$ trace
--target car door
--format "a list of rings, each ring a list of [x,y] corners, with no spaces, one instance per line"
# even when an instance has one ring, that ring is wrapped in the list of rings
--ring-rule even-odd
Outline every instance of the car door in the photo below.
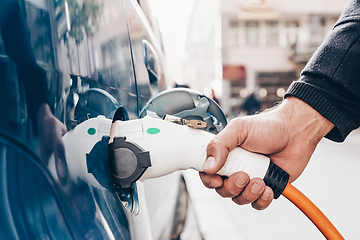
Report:
[[[44,70],[47,87],[49,91],[48,104],[54,116],[65,125],[69,133],[75,130],[79,124],[102,115],[110,119],[117,108],[122,108],[123,120],[138,118],[141,108],[149,98],[167,87],[155,43],[149,34],[150,30],[135,1],[101,0],[78,1],[74,0],[7,0],[2,2],[2,10],[15,6],[17,16],[28,39],[29,51],[33,53],[37,68]],[[146,187],[141,183],[134,185],[129,195],[131,199],[127,204],[140,205],[139,214],[131,214],[125,207],[111,183],[99,179],[106,179],[107,160],[105,156],[92,158],[92,154],[97,154],[107,147],[106,130],[96,129],[99,134],[98,145],[99,151],[91,149],[76,160],[67,155],[57,162],[54,157],[44,158],[41,154],[41,141],[33,124],[37,120],[30,117],[27,98],[21,78],[26,81],[32,77],[23,74],[19,77],[19,63],[8,57],[9,44],[0,41],[1,56],[2,80],[10,90],[0,102],[3,112],[9,113],[5,123],[15,127],[0,127],[0,152],[1,186],[0,216],[2,224],[0,234],[0,239],[153,239],[145,193]],[[138,29],[146,33],[138,39],[129,28],[132,17],[137,18]],[[41,92],[31,83],[31,95],[35,96]],[[70,147],[82,149],[81,140]],[[95,159],[94,168],[90,171],[89,159]],[[10,30],[19,26],[3,23]],[[3,38],[8,36],[3,28],[1,32]],[[86,136],[93,136],[92,131],[85,131]],[[12,49],[19,38],[14,38]],[[177,176],[173,182],[178,183]],[[137,197],[143,200],[138,202]]]

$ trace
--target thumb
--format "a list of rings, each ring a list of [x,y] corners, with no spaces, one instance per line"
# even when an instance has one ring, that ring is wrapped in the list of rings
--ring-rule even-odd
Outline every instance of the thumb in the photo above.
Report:
[[[244,118],[236,118],[238,119],[231,120],[227,126],[217,135],[211,140],[207,146],[207,155],[206,160],[203,167],[204,172],[208,174],[214,174],[222,168],[226,161],[229,153],[236,147],[240,145],[246,138],[247,134],[244,122]]]

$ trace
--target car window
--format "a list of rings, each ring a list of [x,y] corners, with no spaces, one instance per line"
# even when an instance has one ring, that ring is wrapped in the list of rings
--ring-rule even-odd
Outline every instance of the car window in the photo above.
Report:
[[[129,33],[131,42],[131,46],[137,85],[139,94],[139,100],[140,110],[144,107],[145,103],[153,96],[161,91],[166,89],[166,81],[164,72],[162,68],[163,64],[163,59],[161,46],[159,46],[150,26],[137,2],[133,1],[125,0],[125,5],[129,28]]]

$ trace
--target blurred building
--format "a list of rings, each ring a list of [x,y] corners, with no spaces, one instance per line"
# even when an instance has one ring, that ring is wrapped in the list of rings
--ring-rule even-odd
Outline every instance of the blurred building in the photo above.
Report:
[[[261,100],[264,108],[273,106],[274,102],[281,100],[287,88],[291,82],[298,79],[300,72],[314,52],[331,30],[336,21],[349,2],[349,0],[305,0],[301,1],[295,0],[221,0],[220,5],[222,28],[222,67],[223,73],[222,100],[222,107],[226,114],[231,115],[238,114],[239,106],[244,98],[252,92]]]
[[[217,81],[221,87],[222,74],[221,51],[221,26],[220,5],[220,1],[216,0],[195,0],[188,22],[185,45],[185,56],[182,65],[182,76],[184,83],[191,87],[191,88],[211,96],[212,92],[211,89],[212,87],[217,97],[221,97],[221,88],[217,88],[213,86]]]

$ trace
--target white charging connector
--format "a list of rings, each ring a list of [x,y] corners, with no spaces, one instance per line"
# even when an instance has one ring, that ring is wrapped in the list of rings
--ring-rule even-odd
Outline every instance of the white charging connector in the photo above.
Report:
[[[110,134],[109,145],[109,166],[113,182],[123,188],[128,188],[136,181],[160,177],[179,170],[194,169],[202,172],[206,156],[206,150],[208,143],[216,136],[208,132],[177,124],[156,118],[146,117],[134,120],[113,122],[105,117],[99,117],[87,120],[65,135],[64,140],[66,152],[66,158],[74,161],[68,161],[70,177],[84,180],[96,187],[101,187],[93,175],[88,173],[88,168],[86,155],[102,137]],[[264,179],[265,183],[274,190],[274,198],[280,196],[288,181],[288,174],[271,162],[268,157],[260,154],[252,153],[238,147],[231,151],[225,165],[217,174],[227,176],[239,171],[245,171],[251,179],[257,177]],[[50,169],[55,169],[53,158],[50,163]]]
[[[112,125],[110,135],[110,145],[116,137],[120,137],[139,146],[149,152],[151,164],[146,170],[140,178],[141,181],[148,179],[160,177],[169,174],[178,170],[184,170],[192,168],[198,171],[202,171],[206,156],[206,150],[208,143],[216,136],[211,133],[176,124],[159,119],[148,117],[129,121],[115,121]],[[273,188],[275,197],[279,196],[285,187],[288,180],[288,174],[269,161],[269,158],[263,155],[249,152],[239,147],[231,151],[225,164],[222,169],[217,173],[220,175],[229,176],[234,173],[240,171],[246,172],[251,179],[257,177],[261,178]],[[123,167],[128,164],[122,163]],[[280,184],[277,183],[280,179]]]
[[[139,180],[144,180],[163,176],[179,170],[184,170],[192,168],[199,171],[203,171],[203,166],[205,161],[207,144],[216,136],[208,132],[149,117],[146,117],[141,119],[129,121],[117,121],[113,123],[112,130],[110,134],[110,140],[113,136],[122,137],[126,137],[126,140],[137,144],[150,153],[151,165]],[[269,165],[270,160],[265,156],[258,154],[251,153],[241,148],[236,148],[230,153],[227,161],[223,168],[219,171],[219,175],[225,175],[229,176],[235,172],[240,171],[247,172],[251,178],[257,177],[264,178]]]

